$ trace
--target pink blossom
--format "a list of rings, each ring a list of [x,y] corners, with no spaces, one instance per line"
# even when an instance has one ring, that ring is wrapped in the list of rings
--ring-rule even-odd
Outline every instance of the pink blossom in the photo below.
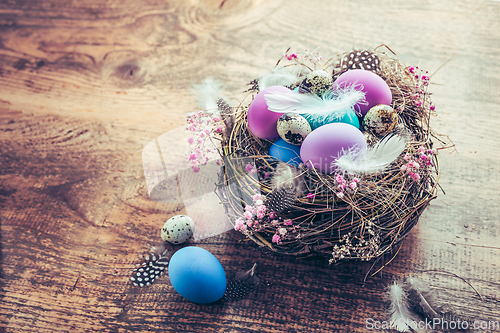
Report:
[[[262,205],[263,203],[263,201],[261,200],[256,200],[255,203],[257,205]]]
[[[244,213],[244,217],[247,219],[251,219],[253,216],[253,214],[251,212],[247,211]]]
[[[280,243],[281,242],[281,238],[278,234],[274,234],[276,235],[273,235],[272,240],[272,242],[276,243]]]
[[[202,143],[203,141],[203,139],[202,138],[198,138],[197,141],[198,143]]]
[[[277,226],[279,222],[278,220],[272,220],[271,223],[272,226]]]
[[[189,127],[189,129],[190,131],[195,132],[197,130],[197,126],[193,124]]]
[[[296,53],[292,53],[290,54],[285,54],[285,56],[287,59],[288,60],[297,59],[297,57],[298,57]]]
[[[412,177],[414,181],[418,181],[420,179],[420,175],[418,173],[410,172],[410,176]]]
[[[220,159],[218,159],[215,161],[218,166],[222,165],[221,164],[221,163]]]
[[[358,183],[359,181],[359,179],[355,177],[352,179],[353,182]]]
[[[425,148],[422,146],[421,145],[418,149],[418,152],[419,154],[423,154],[425,152]]]
[[[410,72],[410,73],[414,73],[415,72],[415,68],[412,66],[408,68]]]
[[[269,218],[271,219],[275,219],[277,216],[275,212],[273,211],[272,210],[269,214]]]
[[[286,219],[285,221],[284,219],[284,225],[291,226],[293,223],[294,222],[290,219]]]
[[[268,178],[270,175],[267,171],[264,175],[265,178]]]
[[[252,199],[255,201],[260,200],[262,199],[262,195],[260,194],[256,194],[252,196]]]
[[[336,194],[338,198],[343,198],[344,197],[344,193],[342,192],[337,192]]]
[[[189,160],[196,160],[197,158],[197,154],[193,153],[191,155],[190,153]]]
[[[247,231],[247,224],[246,226],[245,224],[241,226],[240,231],[244,232]]]
[[[353,183],[352,181],[349,185],[351,189],[356,189],[357,185],[357,183],[353,181]]]
[[[401,171],[406,171],[408,167],[408,165],[406,164],[401,166]]]
[[[238,218],[235,222],[235,230],[240,230],[241,228],[244,224],[244,222],[242,218]]]
[[[411,155],[407,153],[406,153],[404,157],[404,160],[409,161],[411,159]]]
[[[216,133],[217,131],[218,133],[222,132],[223,126],[222,125],[218,125],[216,129]]]
[[[288,231],[284,228],[278,228],[277,233],[279,233],[281,235],[285,235],[287,232]]]
[[[253,167],[250,163],[246,165],[246,171],[250,172],[253,168]]]
[[[189,144],[193,144],[194,142],[194,138],[193,137],[189,137],[187,141],[188,141]]]
[[[254,211],[253,210],[253,207],[249,205],[246,205],[245,207],[245,211],[250,212]]]
[[[219,116],[215,116],[212,118],[214,122],[216,122],[220,121],[220,117]]]
[[[263,213],[258,212],[256,215],[258,219],[260,219],[264,218],[265,214]]]
[[[431,111],[434,111],[435,110],[435,106],[433,105],[431,105],[430,108]]]
[[[264,214],[266,212],[267,208],[265,205],[259,205],[257,208],[257,213]]]
[[[315,196],[316,195],[312,193],[308,193],[307,196],[308,199],[313,199]]]
[[[193,165],[192,168],[195,173],[199,172],[200,171],[200,167],[197,165]]]
[[[247,223],[246,223],[248,227],[252,227],[253,225],[253,221],[251,220],[247,220]]]

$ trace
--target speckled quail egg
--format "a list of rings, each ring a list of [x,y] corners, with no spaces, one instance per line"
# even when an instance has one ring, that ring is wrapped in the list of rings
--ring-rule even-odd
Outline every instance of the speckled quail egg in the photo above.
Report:
[[[365,131],[379,137],[389,133],[393,131],[397,125],[398,121],[398,115],[396,111],[390,106],[380,104],[382,105],[377,105],[371,108],[363,118],[363,127]]]
[[[378,141],[376,137],[372,134],[368,132],[364,132],[363,134],[366,140],[367,144],[367,146],[372,146]]]
[[[333,86],[333,79],[331,75],[325,71],[321,70],[315,70],[308,74],[304,80],[300,84],[299,88],[299,92],[304,93],[311,93],[316,94],[320,96],[331,91]]]
[[[188,216],[184,215],[176,215],[169,219],[164,225],[161,230],[161,237],[164,241],[169,242],[173,244],[180,244],[186,242],[193,235],[194,223],[192,219]]]
[[[301,145],[304,140],[307,136],[312,130],[310,125],[304,117],[299,114],[295,113],[285,113],[278,119],[277,126],[277,130],[280,137],[287,142],[293,145]]]

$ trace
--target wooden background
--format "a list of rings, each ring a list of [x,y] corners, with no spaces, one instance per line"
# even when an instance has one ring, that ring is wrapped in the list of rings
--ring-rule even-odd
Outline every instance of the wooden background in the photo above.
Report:
[[[383,294],[393,279],[413,275],[423,279],[456,314],[478,320],[500,320],[499,282],[500,120],[500,2],[483,0],[280,1],[246,0],[135,1],[101,0],[74,1],[58,0],[0,1],[0,206],[2,266],[0,304],[0,332],[367,332],[366,319],[388,320]],[[166,275],[149,288],[132,287],[128,272],[151,247],[161,248],[160,228],[169,217],[183,212],[182,207],[155,204],[147,196],[140,152],[149,141],[184,124],[186,113],[196,110],[196,102],[189,88],[210,76],[224,82],[226,95],[231,102],[240,99],[246,83],[272,68],[288,46],[298,51],[317,48],[324,56],[356,47],[374,48],[380,44],[389,45],[404,62],[433,72],[450,59],[431,79],[438,116],[433,119],[433,128],[454,140],[456,152],[443,152],[441,183],[447,194],[439,194],[410,234],[398,256],[378,274],[364,278],[372,263],[350,263],[330,267],[323,259],[301,260],[273,256],[256,248],[233,231],[195,243],[218,256],[228,275],[258,262],[258,274],[269,283],[242,301],[212,305],[196,305],[185,300],[173,290]]]

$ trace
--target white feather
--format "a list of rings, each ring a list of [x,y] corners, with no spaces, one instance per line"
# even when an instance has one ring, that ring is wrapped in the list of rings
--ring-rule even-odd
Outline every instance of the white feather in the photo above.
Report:
[[[279,190],[285,187],[295,188],[297,195],[301,193],[303,184],[303,176],[299,174],[299,170],[298,169],[287,164],[283,162],[280,162],[277,167],[273,175],[272,181],[271,181],[273,189]]]
[[[214,80],[212,77],[208,77],[201,84],[197,85],[193,85],[192,92],[196,95],[200,109],[215,112],[218,110],[217,106],[217,100],[221,95],[223,84],[219,81]]]
[[[396,134],[386,136],[386,137],[365,151],[360,153],[358,149],[346,152],[333,162],[335,169],[350,173],[373,173],[382,171],[391,163],[399,157],[404,150],[406,145],[406,141],[402,135]]]
[[[406,293],[403,289],[401,285],[395,281],[393,285],[390,286],[389,295],[391,303],[390,312],[391,317],[390,320],[391,328],[394,327],[400,332],[407,332],[412,328],[417,328],[415,317],[411,310],[409,309],[408,300]]]
[[[271,86],[290,86],[297,81],[297,74],[290,72],[287,68],[283,67],[278,67],[261,76],[258,80],[259,89],[260,91]]]
[[[327,113],[331,114],[337,112],[340,117],[344,115],[348,109],[352,109],[355,104],[363,104],[365,97],[364,92],[352,88],[348,88],[320,97],[315,94],[302,94],[291,91],[273,91],[265,94],[264,97],[267,103],[269,110],[274,112],[285,113],[291,112],[304,114],[306,113],[310,114]]]

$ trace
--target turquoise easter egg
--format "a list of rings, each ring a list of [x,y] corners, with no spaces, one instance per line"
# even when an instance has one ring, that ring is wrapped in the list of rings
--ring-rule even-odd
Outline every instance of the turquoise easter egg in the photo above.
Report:
[[[340,118],[338,117],[336,112],[330,114],[326,113],[314,114],[301,114],[301,116],[305,118],[313,130],[327,124],[339,122],[349,124],[360,130],[360,122],[358,117],[352,109],[349,109],[344,112],[346,113]],[[299,93],[299,86],[292,91],[298,93]]]
[[[269,155],[277,159],[293,166],[298,167],[302,161],[300,157],[300,145],[293,145],[289,143],[282,139],[278,139],[271,146],[269,151]]]
[[[212,303],[218,301],[224,294],[226,289],[227,283],[225,272],[218,259],[210,252],[202,248],[194,246],[189,246],[181,249],[174,253],[171,258],[168,267],[168,273],[170,281],[174,289],[182,296],[192,302],[203,304]]]
[[[327,124],[341,122],[339,123],[343,123],[350,124],[360,130],[360,123],[358,117],[352,109],[348,109],[343,116],[344,117],[339,118],[335,113],[329,114],[301,114],[308,122],[312,130],[313,130]]]

